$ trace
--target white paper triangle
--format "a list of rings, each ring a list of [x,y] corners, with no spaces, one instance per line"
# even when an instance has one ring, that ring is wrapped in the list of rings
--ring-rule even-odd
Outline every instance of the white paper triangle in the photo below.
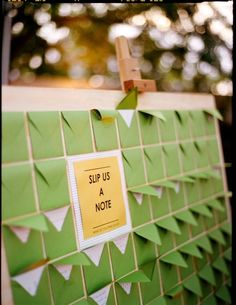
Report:
[[[28,240],[31,229],[30,228],[26,228],[15,226],[10,226],[10,230],[24,243],[26,243]]]
[[[141,205],[143,200],[143,195],[144,194],[140,193],[133,192],[133,194],[138,204]]]
[[[126,249],[129,236],[129,234],[124,234],[126,235],[123,235],[113,240],[113,241],[116,246],[120,251],[123,255],[125,253]]]
[[[161,186],[153,186],[155,189],[157,193],[157,197],[160,199],[162,197],[163,189]]]
[[[178,193],[179,193],[180,189],[180,184],[177,180],[177,182],[175,182],[175,192]]]
[[[132,119],[134,114],[134,110],[118,110],[118,111],[122,117],[128,127],[130,127],[132,122]]]
[[[61,231],[64,223],[65,218],[67,214],[69,207],[70,206],[66,206],[66,207],[59,208],[51,211],[45,212],[44,213],[44,214],[54,226],[55,227],[57,231]]]
[[[132,285],[132,283],[119,283],[119,284],[127,294],[130,294]]]
[[[54,266],[57,270],[64,278],[65,280],[69,280],[72,269],[73,266],[71,265],[54,265]]]
[[[15,281],[21,285],[31,296],[35,296],[43,271],[45,267],[46,266],[42,266],[36,269],[32,270],[31,270],[22,274],[12,277],[12,280]]]
[[[101,256],[103,251],[104,245],[104,243],[100,244],[99,244],[93,247],[89,248],[85,250],[82,251],[85,252],[93,262],[96,266],[98,266],[100,261]]]
[[[103,288],[96,292],[89,296],[99,305],[106,305],[110,290],[111,285],[110,285]]]

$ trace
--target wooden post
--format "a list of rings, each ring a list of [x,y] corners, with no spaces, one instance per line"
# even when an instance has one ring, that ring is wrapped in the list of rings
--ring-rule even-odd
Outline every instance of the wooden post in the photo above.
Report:
[[[128,43],[127,39],[123,36],[120,36],[116,38],[115,43],[118,63],[122,90],[126,92],[135,87],[137,87],[139,92],[150,91],[156,91],[156,85],[154,80],[149,80],[141,79],[141,75],[139,66],[138,61],[136,58],[132,58],[130,54]]]

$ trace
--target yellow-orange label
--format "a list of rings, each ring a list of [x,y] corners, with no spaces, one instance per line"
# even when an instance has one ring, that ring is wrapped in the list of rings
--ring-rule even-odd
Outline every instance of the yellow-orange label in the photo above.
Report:
[[[117,156],[108,157],[85,160],[80,160],[73,163],[76,183],[78,192],[78,201],[80,206],[80,210],[82,222],[84,239],[87,239],[123,226],[126,224],[126,212],[122,188],[120,170]]]

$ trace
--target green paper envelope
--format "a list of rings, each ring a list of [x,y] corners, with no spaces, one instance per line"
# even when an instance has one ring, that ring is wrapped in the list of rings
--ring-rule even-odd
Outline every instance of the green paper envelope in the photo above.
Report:
[[[164,187],[170,189],[175,190],[175,183],[169,180],[164,180],[166,181],[161,181],[153,183],[153,185],[161,187]]]
[[[178,149],[179,149],[178,145],[174,144],[171,144],[163,146],[163,150],[164,154],[163,155],[164,157],[167,174],[168,177],[174,176],[179,174],[180,172],[180,167],[178,157]]]
[[[184,267],[182,268],[187,268],[187,265],[181,253],[177,251],[174,251],[160,258],[161,261],[167,263],[167,264],[171,264],[177,266]]]
[[[126,179],[126,183],[128,187],[137,186],[145,183],[145,179],[144,170],[143,164],[142,153],[140,149],[132,149],[128,150],[124,150],[122,153],[123,157],[123,162],[125,173]]]
[[[151,282],[143,283],[140,284],[141,288],[143,303],[146,304],[154,299],[160,295],[160,282],[158,270],[156,265],[155,263],[155,267],[153,271],[152,280]]]
[[[177,297],[182,293],[183,289],[183,285],[179,285],[175,286],[174,288],[172,288],[165,293],[165,295],[169,296],[167,297],[175,298]]]
[[[128,192],[128,197],[130,213],[131,214],[132,226],[135,227],[144,223],[145,223],[152,219],[151,218],[149,207],[149,200],[147,195],[144,195],[143,197],[142,204],[138,204],[138,203],[132,193],[133,192]]]
[[[176,139],[175,130],[175,123],[176,119],[174,111],[167,110],[162,112],[163,116],[167,119],[165,120],[167,121],[159,120],[159,127],[161,135],[162,142],[168,142],[173,141]]]
[[[208,202],[207,201],[207,205],[211,208],[216,209],[216,210],[224,212],[225,210],[225,208],[222,204],[220,200],[215,199],[213,200],[212,200]]]
[[[190,138],[190,134],[189,117],[189,112],[184,110],[180,111],[175,111],[175,114],[177,119],[175,120],[176,124],[177,131],[178,137],[181,140]]]
[[[28,151],[27,144],[25,127],[24,118],[24,114],[16,112],[3,112],[2,115],[2,162],[4,163],[6,162],[23,161],[28,159]]]
[[[169,305],[167,301],[167,298],[163,296],[161,296],[155,299],[150,303],[148,304],[151,305]]]
[[[138,193],[146,195],[157,196],[157,192],[156,191],[152,186],[148,185],[145,185],[143,186],[131,188],[133,189],[131,191],[135,193]]]
[[[212,246],[210,242],[208,237],[206,235],[201,237],[197,239],[196,238],[196,242],[195,240],[197,246],[201,248],[207,252],[211,254],[213,253]]]
[[[196,168],[195,157],[195,153],[196,153],[194,145],[192,142],[185,142],[187,143],[182,143],[179,145],[180,151],[181,160],[183,168],[183,171],[186,172],[190,171]]]
[[[215,165],[220,163],[219,151],[218,148],[217,138],[213,138],[213,139],[208,140],[207,145],[209,152],[210,152],[209,157],[211,165]]]
[[[184,304],[196,304],[198,303],[198,299],[199,297],[195,294],[190,291],[191,290],[184,289],[183,294]],[[181,299],[180,300],[181,302]]]
[[[223,257],[224,255],[224,258],[231,262],[232,260],[232,248],[230,248],[225,251]]]
[[[231,298],[229,290],[227,286],[221,286],[216,292],[216,296],[220,299],[226,302],[227,303],[231,304]]]
[[[205,220],[208,219],[213,219],[211,218],[207,218],[199,214],[195,214],[197,215],[194,215],[196,219],[198,225],[197,226],[193,226],[191,227],[192,235],[193,237],[194,235],[194,237],[199,235],[203,232],[205,231]]]
[[[138,271],[133,271],[133,272],[126,276],[121,278],[118,282],[121,283],[132,283],[145,282],[149,282],[152,280],[141,270],[136,270]]]
[[[33,153],[34,158],[37,159],[54,157],[58,157],[63,155],[63,149],[62,144],[60,124],[60,120],[59,113],[51,111],[47,112],[28,112],[28,120],[32,145]]]
[[[207,123],[206,117],[203,111],[197,110],[193,110],[195,111],[190,111],[191,122],[191,126],[192,132],[194,137],[199,137],[205,135],[206,131],[206,127]]]
[[[196,163],[198,168],[203,168],[209,165],[208,150],[207,141],[203,140],[198,140],[194,142],[195,147],[195,151],[194,154]]]
[[[50,288],[47,274],[47,270],[45,269],[41,277],[36,294],[35,296],[31,296],[27,291],[16,282],[12,280],[12,288],[14,301],[14,305],[21,305],[25,304],[30,305],[41,305],[43,304],[52,305],[51,300],[50,292]]]
[[[205,111],[206,121],[206,125],[207,135],[215,135],[216,131],[215,126],[215,121],[214,117],[206,112]]]
[[[32,229],[26,243],[22,243],[11,230],[7,227],[3,227],[3,239],[5,248],[9,271],[11,275],[15,275],[22,270],[32,264],[43,259],[43,253],[41,233]]]
[[[153,242],[134,234],[134,244],[137,257],[137,262],[139,266],[154,260],[156,257],[155,245]]]
[[[229,271],[226,263],[224,259],[225,258],[219,257],[214,261],[213,260],[212,266],[217,270],[223,273],[224,274],[229,276]]]
[[[180,268],[180,273],[182,281],[183,280],[190,277],[195,271],[195,258],[193,256],[186,254],[182,252],[179,250],[182,254],[183,253],[183,256],[186,262],[186,264],[189,266],[186,268]]]
[[[212,218],[213,217],[212,213],[208,207],[204,204],[198,204],[200,205],[195,205],[190,207],[190,210],[194,212],[195,213],[202,215],[206,217]]]
[[[47,161],[39,162],[35,163],[35,170],[37,186],[39,197],[39,201],[41,209],[46,210],[57,208],[64,206],[70,203],[69,195],[68,190],[68,185],[66,171],[66,165],[65,160],[54,160],[52,161]]]
[[[154,219],[155,219],[162,216],[167,215],[169,212],[170,214],[169,208],[168,191],[167,189],[163,189],[161,198],[156,197],[152,196],[150,197],[151,199],[152,211]]]
[[[198,273],[199,277],[204,280],[210,284],[214,286],[216,285],[215,275],[213,270],[211,266],[212,265],[206,264]]]
[[[169,190],[169,194],[171,206],[171,210],[174,211],[175,211],[184,207],[185,206],[184,191],[184,183],[179,183],[178,181],[179,185],[179,191],[177,192],[173,189],[171,189]]]
[[[181,244],[186,242],[189,241],[190,237],[189,229],[189,225],[188,224],[184,222],[179,222],[178,220],[178,224],[181,234],[177,235],[179,234],[175,235],[176,246],[177,245],[181,245]]]
[[[114,293],[113,292],[112,286],[111,285],[109,292],[107,300],[106,305],[115,305]],[[97,303],[90,297],[88,297],[89,305],[97,305]]]
[[[224,237],[223,234],[219,228],[217,229],[216,229],[210,232],[208,235],[211,239],[215,241],[224,246],[226,245],[226,242]]]
[[[124,148],[129,147],[140,146],[140,142],[138,128],[136,113],[135,111],[134,111],[131,124],[130,127],[127,126],[124,120],[120,114],[118,115],[117,119],[119,132],[121,147]]]
[[[211,295],[211,296],[204,300],[202,304],[203,305],[217,305],[216,299],[214,295]]]
[[[39,231],[44,232],[48,231],[48,227],[44,216],[40,214],[37,215],[29,216],[16,220],[8,221],[6,224],[9,226],[14,226],[19,227],[28,228]]]
[[[158,254],[161,255],[165,254],[167,252],[172,250],[174,246],[173,241],[173,237],[174,239],[173,233],[167,230],[163,229],[160,227],[158,227],[159,235],[162,243],[159,247],[158,245]]]
[[[47,256],[51,259],[59,257],[71,252],[76,251],[77,246],[76,245],[74,226],[72,216],[72,212],[73,211],[69,210],[65,218],[61,231],[59,233],[52,223],[48,220],[47,221],[49,229],[49,231],[43,235],[45,244],[46,252]]]
[[[183,283],[184,288],[201,297],[203,296],[201,285],[200,281],[197,275],[193,275],[193,276],[185,280]]]
[[[162,243],[160,237],[159,232],[157,228],[154,224],[148,224],[140,228],[135,230],[135,233],[143,238],[144,238],[158,245],[161,245]]]
[[[173,216],[168,216],[170,217],[167,217],[161,220],[158,220],[156,223],[157,226],[170,231],[171,232],[176,233],[174,234],[179,234],[180,236],[181,232],[179,226],[177,222]]]
[[[197,247],[193,242],[190,243],[185,245],[180,248],[179,251],[183,253],[188,254],[188,255],[196,257],[201,259],[202,258],[202,254],[201,253]]]
[[[90,261],[87,257],[85,253],[81,252],[77,252],[77,253],[70,255],[64,258],[60,259],[53,263],[55,265],[67,265],[78,266],[91,265]]]
[[[162,284],[163,285],[164,293],[169,290],[173,287],[178,283],[178,276],[177,269],[176,265],[169,264],[164,262],[160,261],[160,268]]]
[[[138,97],[138,92],[137,87],[135,87],[128,92],[128,93],[117,106],[116,108],[117,110],[122,109],[135,109],[137,107]]]
[[[101,111],[101,109],[98,113],[94,111],[91,111],[91,115],[93,130],[95,141],[96,147],[98,151],[102,151],[116,149],[118,148],[117,139],[115,120],[116,112],[114,111]],[[107,117],[108,119],[105,118]]]
[[[229,235],[232,235],[232,227],[231,223],[227,223],[229,222],[225,223],[224,224],[220,226],[220,229],[225,233]]]
[[[195,217],[194,217],[193,213],[189,210],[186,210],[179,212],[173,215],[176,219],[180,221],[185,222],[188,224],[195,226],[199,225],[198,224]]]
[[[138,118],[140,126],[142,139],[142,143],[145,145],[154,144],[159,143],[159,139],[157,125],[157,118],[149,114],[144,113],[139,111],[138,114]]]
[[[163,165],[162,162],[159,161],[162,160],[162,151],[161,146],[152,146],[154,147],[149,147],[144,149],[144,153],[146,166],[147,170],[148,181],[151,182],[155,181],[164,177]]]
[[[140,305],[140,301],[138,285],[139,284],[135,283],[132,284],[130,294],[128,294],[122,289],[118,283],[117,283],[115,287],[117,299],[118,305],[126,304],[133,305]]]
[[[109,242],[113,269],[113,271],[115,279],[119,278],[130,272],[135,269],[134,255],[133,250],[131,235],[129,235],[129,236],[125,252],[123,255],[113,242]]]
[[[111,274],[109,259],[107,246],[105,244],[103,251],[98,267],[93,264],[90,266],[85,266],[83,267],[86,284],[88,294],[91,294],[111,283],[112,279]]]
[[[4,167],[2,169],[2,219],[4,220],[29,213],[35,212],[36,210],[32,181],[32,173],[30,165],[16,165],[18,166]]]
[[[65,111],[61,113],[63,125],[64,134],[66,150],[67,154],[70,155],[82,154],[89,153],[93,151],[92,140],[91,128],[90,127],[89,112],[85,111]]]
[[[55,304],[60,305],[66,305],[84,296],[84,294],[81,274],[80,267],[74,266],[71,271],[70,277],[67,281],[63,277],[53,266],[49,266],[50,282],[51,282],[53,297]]]

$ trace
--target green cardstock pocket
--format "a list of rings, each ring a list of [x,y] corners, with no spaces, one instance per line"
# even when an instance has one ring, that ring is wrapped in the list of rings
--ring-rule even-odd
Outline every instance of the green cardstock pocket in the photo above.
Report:
[[[2,115],[2,162],[4,163],[6,162],[23,161],[28,159],[28,151],[27,144],[25,127],[24,118],[24,114],[16,112],[3,112]]]
[[[163,165],[161,161],[162,159],[162,150],[161,146],[155,146],[157,147],[152,146],[154,147],[149,147],[144,149],[144,153],[146,166],[147,170],[148,181],[151,182],[161,179],[164,177]]]
[[[132,283],[131,290],[129,294],[128,294],[122,289],[118,283],[117,283],[115,287],[117,299],[118,305],[128,304],[131,305],[140,305],[140,301],[138,285],[137,283]]]
[[[40,206],[42,210],[48,210],[61,207],[67,205],[70,201],[69,197],[67,177],[66,170],[66,164],[65,160],[54,160],[50,161],[44,161],[35,163],[35,170],[37,186],[39,196],[39,200]]]
[[[159,142],[158,136],[157,125],[157,118],[154,116],[141,112],[139,112],[138,115],[140,125],[142,140],[142,142],[144,145],[155,144]]]
[[[180,167],[178,155],[179,146],[176,144],[169,144],[164,146],[163,147],[163,154],[165,162],[167,178],[168,177],[174,176],[180,174]]]
[[[156,196],[151,196],[151,198],[152,210],[154,219],[156,219],[162,216],[167,215],[170,211],[169,212],[168,196],[167,194],[168,190],[164,188],[162,192],[162,194],[161,198],[159,198]]]
[[[189,143],[181,143],[180,146],[180,150],[181,160],[184,172],[188,172],[194,169],[195,169],[195,160],[196,150],[193,143],[191,142],[187,142]]]
[[[192,131],[193,135],[195,138],[198,137],[205,135],[206,131],[206,126],[207,120],[206,122],[206,117],[203,111],[193,110],[195,111],[190,111],[191,123]]]
[[[16,165],[18,166],[4,167],[2,170],[2,217],[4,220],[13,217],[19,216],[36,211],[35,199],[34,198],[32,179],[32,170],[30,165]]]
[[[178,283],[178,279],[177,268],[175,265],[168,264],[164,262],[160,262],[160,269],[162,281],[164,292],[168,291],[170,289]]]
[[[158,121],[159,125],[160,132],[161,134],[161,138],[162,142],[168,142],[176,140],[175,128],[175,124],[176,116],[174,111],[166,110],[167,111],[162,111],[162,113],[166,119],[166,121],[160,120]]]
[[[66,150],[67,154],[70,155],[82,154],[89,153],[93,151],[91,130],[90,126],[89,113],[88,111],[65,111],[61,113],[63,125],[64,134]]]
[[[60,124],[60,117],[58,112],[28,112],[28,120],[30,132],[31,142],[32,143],[33,155],[35,159],[58,157],[63,155],[63,150],[61,133]]]
[[[130,127],[127,126],[124,120],[120,114],[118,115],[117,120],[118,124],[119,132],[121,147],[124,148],[129,147],[140,146],[140,144],[138,128],[137,120],[136,116],[136,112],[134,110],[132,120]]]
[[[176,125],[178,137],[181,141],[182,140],[190,138],[190,127],[189,120],[190,120],[189,116],[189,112],[184,110],[180,111],[175,111],[176,118],[175,123],[176,121]]]
[[[154,260],[156,258],[155,245],[154,243],[148,240],[134,234],[134,243],[137,257],[138,263],[139,266]]]
[[[149,200],[147,195],[143,195],[142,202],[143,203],[139,204],[132,193],[133,192],[128,192],[128,197],[130,213],[131,214],[132,226],[135,227],[144,223],[148,222],[151,218],[150,212],[149,209]]]
[[[209,157],[211,165],[216,165],[220,163],[220,158],[219,154],[218,143],[216,138],[214,138],[212,139],[207,141],[207,145],[209,153]]]

